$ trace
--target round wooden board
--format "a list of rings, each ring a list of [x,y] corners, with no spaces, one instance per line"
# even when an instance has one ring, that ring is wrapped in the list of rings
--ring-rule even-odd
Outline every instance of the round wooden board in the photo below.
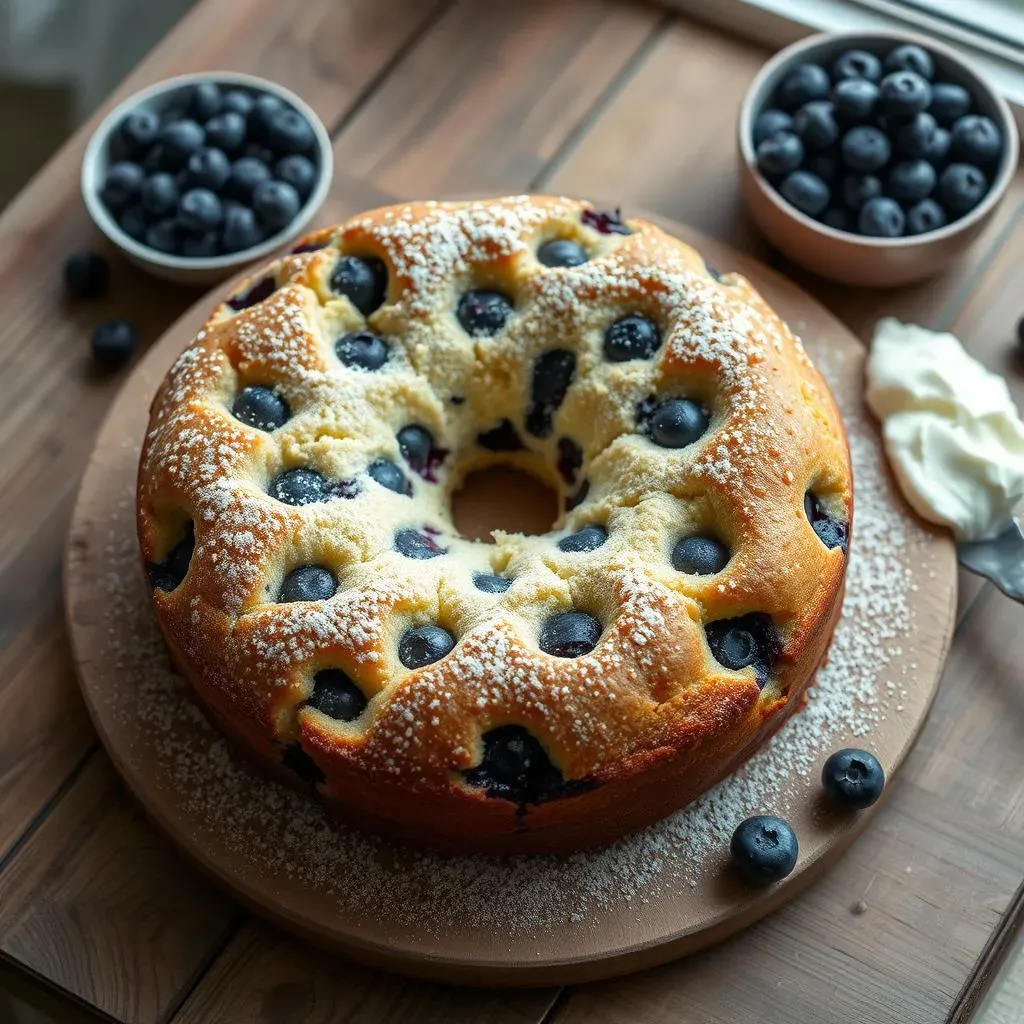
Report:
[[[882,665],[852,696],[834,692],[851,680],[819,678],[818,701],[839,701],[815,718],[813,704],[801,711],[705,805],[701,803],[608,850],[567,858],[520,858],[513,864],[480,858],[450,858],[383,843],[327,821],[313,799],[278,787],[232,755],[191,703],[167,665],[138,563],[133,487],[150,401],[167,369],[205,320],[215,301],[207,296],[177,322],[132,372],[109,412],[84,477],[69,536],[65,573],[68,624],[84,696],[103,743],[126,782],[158,825],[195,861],[250,907],[319,944],[376,966],[443,981],[491,985],[545,985],[586,981],[649,967],[717,942],[791,899],[832,863],[870,820],[873,810],[842,815],[824,806],[815,780],[825,756],[841,746],[870,746],[892,778],[910,749],[930,707],[952,631],[956,592],[956,554],[949,538],[918,523],[895,492],[861,401],[864,348],[831,314],[796,286],[757,262],[681,225],[660,223],[699,249],[714,267],[744,272],[798,333],[828,378],[844,416],[854,458],[858,501],[847,602],[832,650],[841,644],[851,665],[866,634],[857,614],[907,619],[888,626]],[[737,813],[780,813],[794,825],[801,847],[797,869],[783,884],[756,890],[737,881],[724,862],[733,807]],[[874,544],[885,543],[895,523],[902,539],[892,563],[879,566]],[[871,515],[890,524],[872,536]],[[872,587],[886,588],[873,605]]]

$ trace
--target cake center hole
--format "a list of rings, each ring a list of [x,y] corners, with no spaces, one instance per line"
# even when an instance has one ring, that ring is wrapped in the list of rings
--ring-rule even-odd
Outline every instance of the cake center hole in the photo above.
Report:
[[[550,531],[558,515],[558,498],[550,486],[529,472],[509,466],[491,466],[468,473],[461,487],[452,495],[452,517],[457,530],[467,539],[491,542],[493,530],[537,536]]]

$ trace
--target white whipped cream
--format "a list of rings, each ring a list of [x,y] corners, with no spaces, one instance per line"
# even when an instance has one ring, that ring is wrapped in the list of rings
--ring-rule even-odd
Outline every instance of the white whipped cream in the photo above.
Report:
[[[882,422],[885,448],[893,470],[908,501],[923,518],[951,527],[959,540],[982,540],[998,535],[1020,513],[1024,495],[1024,428],[1005,381],[967,354],[960,342],[951,334],[935,332],[891,318],[879,320],[867,366],[867,404]]]

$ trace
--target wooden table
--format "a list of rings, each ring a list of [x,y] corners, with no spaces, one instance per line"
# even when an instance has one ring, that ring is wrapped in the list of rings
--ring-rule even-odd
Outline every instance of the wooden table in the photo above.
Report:
[[[77,691],[62,616],[59,559],[75,490],[97,426],[120,381],[91,370],[86,338],[93,323],[114,315],[131,317],[148,344],[197,296],[156,282],[116,259],[112,294],[100,304],[66,306],[59,267],[71,248],[100,245],[79,200],[77,176],[88,124],[35,179],[0,219],[0,820],[0,985],[46,987],[66,1018],[189,1024],[212,1022],[471,1021],[493,1024],[629,1022],[964,1022],[1024,916],[1024,621],[1020,607],[967,576],[962,581],[957,633],[935,709],[889,801],[841,863],[804,896],[752,929],[706,953],[630,978],[566,990],[462,991],[390,977],[320,954],[239,910],[178,858],[121,788],[90,727]],[[866,338],[877,315],[891,313],[955,331],[984,362],[1007,375],[1022,405],[1024,378],[1014,356],[1014,325],[1024,306],[1018,271],[1024,255],[1024,179],[1018,179],[998,217],[964,261],[928,284],[889,293],[853,292],[813,280],[774,257],[747,222],[737,200],[733,130],[738,102],[767,52],[657,8],[605,0],[301,0],[202,0],[110,99],[173,73],[227,67],[273,77],[304,96],[333,131],[337,175],[324,222],[383,202],[463,192],[544,190],[597,196],[684,220],[781,266]]]

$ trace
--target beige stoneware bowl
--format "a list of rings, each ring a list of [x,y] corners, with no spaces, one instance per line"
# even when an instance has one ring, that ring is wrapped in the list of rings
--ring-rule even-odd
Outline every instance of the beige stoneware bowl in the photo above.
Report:
[[[748,90],[741,109],[738,128],[741,193],[752,218],[771,243],[797,263],[823,277],[855,286],[888,287],[903,285],[939,273],[960,257],[988,223],[1004,196],[1017,168],[1019,152],[1018,132],[1010,108],[979,73],[952,48],[920,36],[893,32],[851,33],[813,36],[783,49],[764,65]],[[751,128],[758,114],[767,106],[777,86],[794,65],[812,61],[828,68],[844,51],[857,47],[881,55],[904,42],[920,44],[934,57],[937,78],[961,84],[972,94],[975,110],[991,118],[999,126],[1006,143],[991,189],[981,203],[965,216],[937,230],[922,235],[889,239],[862,236],[833,229],[801,213],[782,198],[756,168]]]
[[[223,71],[191,74],[163,80],[128,97],[105,117],[91,137],[84,155],[81,173],[81,189],[88,212],[96,225],[129,259],[156,277],[187,285],[209,285],[236,274],[248,264],[265,258],[300,233],[309,223],[322,204],[330,188],[333,166],[330,136],[315,112],[293,92],[271,81],[246,74]],[[290,224],[253,247],[214,257],[196,258],[162,253],[134,239],[124,232],[101,200],[99,193],[110,159],[110,138],[127,113],[138,109],[167,110],[196,85],[205,81],[276,96],[300,112],[312,127],[315,134],[320,174],[314,189]]]

